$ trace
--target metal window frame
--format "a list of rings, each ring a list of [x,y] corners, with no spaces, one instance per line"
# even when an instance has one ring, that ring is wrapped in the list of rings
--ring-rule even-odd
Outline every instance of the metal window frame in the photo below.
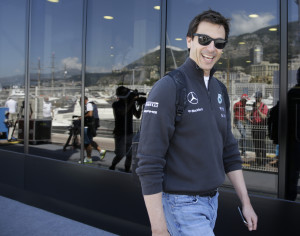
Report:
[[[32,18],[31,11],[31,1],[33,0],[27,0],[26,9],[26,27],[25,48],[25,79],[24,84],[25,88],[24,89],[25,93],[24,102],[25,100],[24,119],[24,152],[26,156],[29,152],[29,111],[29,102],[30,82],[30,52],[31,32],[31,16]]]
[[[167,0],[161,0],[161,30],[160,47],[161,51],[160,52],[160,74],[161,78],[165,75],[166,63],[166,42],[167,24]]]
[[[86,47],[87,27],[87,14],[88,0],[83,0],[83,16],[82,35],[82,66],[81,70],[82,73],[81,78],[82,76],[81,84],[82,82],[81,89],[81,117],[84,117],[84,108],[85,84],[86,64]],[[80,158],[82,164],[84,160],[84,128],[85,124],[84,123],[84,119],[81,119],[81,131],[80,129],[81,134],[80,139],[81,137],[81,143]]]
[[[280,100],[279,107],[279,156],[278,179],[278,198],[284,199],[285,195],[286,183],[285,185],[287,170],[286,171],[287,162],[286,164],[287,146],[287,102],[288,80],[288,1],[284,0],[280,0],[280,4],[279,8],[280,12],[280,56],[280,80],[279,85],[280,83],[279,100]]]
[[[278,185],[278,198],[284,198],[285,191],[286,167],[286,162],[287,144],[286,146],[287,138],[287,102],[288,80],[288,67],[287,63],[288,47],[287,37],[288,35],[288,1],[284,0],[279,0],[280,22],[280,91],[279,96],[280,100],[279,115],[279,143],[280,147],[279,156]],[[25,59],[25,104],[29,104],[30,73],[30,57],[31,23],[31,12],[32,0],[27,0],[26,11],[26,26]],[[161,0],[161,33],[160,42],[161,46],[160,59],[160,74],[162,78],[165,74],[166,60],[166,42],[167,20],[167,0]],[[82,37],[82,81],[81,93],[83,98],[85,92],[85,83],[86,61],[87,12],[87,8],[88,0],[83,0],[83,14]],[[24,121],[24,151],[25,155],[28,154],[29,136],[29,106],[26,105]],[[80,157],[83,161],[84,153],[84,135],[81,135],[81,152]],[[84,114],[84,99],[81,100],[81,114]],[[81,127],[81,134],[84,134],[84,123]]]

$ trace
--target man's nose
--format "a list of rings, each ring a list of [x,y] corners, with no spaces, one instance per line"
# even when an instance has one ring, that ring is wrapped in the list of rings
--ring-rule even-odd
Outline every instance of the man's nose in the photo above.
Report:
[[[207,44],[207,49],[211,50],[215,50],[214,40],[213,42],[212,40],[208,46]]]

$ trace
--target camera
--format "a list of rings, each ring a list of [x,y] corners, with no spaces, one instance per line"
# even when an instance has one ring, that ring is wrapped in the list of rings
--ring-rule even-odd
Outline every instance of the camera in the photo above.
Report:
[[[138,105],[142,105],[146,103],[146,97],[142,97],[146,95],[146,93],[140,92],[139,93],[137,89],[133,90],[132,90],[128,88],[123,86],[119,86],[116,90],[116,94],[118,98],[123,99],[128,101],[126,102],[129,102],[136,101]]]

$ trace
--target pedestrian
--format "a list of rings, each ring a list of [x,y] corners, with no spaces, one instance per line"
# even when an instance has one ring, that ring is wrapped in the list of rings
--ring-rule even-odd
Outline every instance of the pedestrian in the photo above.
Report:
[[[53,116],[53,113],[52,104],[49,100],[49,98],[47,95],[45,98],[44,96],[43,107],[43,119],[49,119],[51,120]]]
[[[7,101],[5,103],[5,107],[8,108],[8,119],[10,120],[9,131],[7,137],[8,141],[15,140],[15,138],[13,136],[14,125],[18,118],[17,109],[18,109],[17,106],[18,106],[17,102],[13,97],[9,97]]]
[[[99,148],[98,150],[100,155],[100,159],[103,159],[105,155],[106,151],[107,150],[101,150],[99,146],[93,141],[93,137],[97,136],[96,135],[95,122],[93,112],[94,108],[92,103],[90,102],[89,101],[87,97],[85,95],[84,100],[84,126],[85,124],[84,131],[84,147],[86,151],[87,157],[84,158],[84,163],[86,163],[90,164],[93,162],[91,157],[93,146],[95,146]],[[81,104],[81,99],[79,100],[80,104]],[[81,119],[81,117],[78,118]],[[81,161],[78,162],[81,163]]]
[[[132,152],[131,148],[133,135],[133,117],[140,118],[142,109],[142,104],[137,103],[139,99],[138,92],[133,91],[128,88],[123,86],[119,86],[116,90],[117,99],[112,105],[115,121],[114,135],[115,145],[115,156],[109,169],[114,170],[119,162],[126,156],[124,166],[125,172],[130,172],[131,165],[132,159]]]
[[[258,90],[255,94],[255,98],[256,100],[253,104],[252,112],[251,113],[247,118],[250,122],[252,127],[252,134],[253,144],[255,152],[256,158],[255,164],[259,167],[264,166],[266,162],[266,147],[267,125],[267,119],[268,109],[267,105],[262,102],[262,92]]]
[[[245,109],[247,101],[249,98],[247,94],[243,94],[238,102],[235,103],[233,108],[234,114],[234,125],[238,130],[241,136],[239,140],[239,145],[241,149],[241,155],[245,157],[246,157],[246,114]]]
[[[225,106],[225,99],[229,102],[228,94],[223,94],[221,85],[213,75],[215,71],[213,67],[220,57],[228,39],[229,29],[229,21],[216,11],[208,10],[195,17],[190,23],[186,38],[189,51],[189,56],[183,65],[178,68],[185,76],[186,84],[186,104],[180,122],[175,124],[175,116],[176,86],[171,77],[167,75],[158,81],[153,87],[148,97],[143,113],[138,153],[139,163],[136,171],[140,179],[145,202],[151,225],[152,235],[214,235],[213,231],[217,215],[218,197],[218,187],[222,185],[226,174],[233,185],[241,202],[243,215],[248,223],[247,226],[250,231],[257,229],[257,217],[250,202],[243,176],[240,155],[237,142],[232,133],[229,106]]]

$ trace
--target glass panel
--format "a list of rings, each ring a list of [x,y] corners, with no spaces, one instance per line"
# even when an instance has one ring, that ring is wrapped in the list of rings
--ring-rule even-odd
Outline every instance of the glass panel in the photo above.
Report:
[[[218,11],[231,20],[231,28],[228,43],[223,51],[223,55],[215,67],[218,71],[213,75],[226,85],[230,97],[232,120],[232,131],[239,143],[246,180],[250,190],[257,191],[268,194],[276,194],[277,175],[278,169],[276,142],[270,140],[267,125],[267,118],[258,117],[257,105],[265,117],[270,109],[276,104],[279,99],[279,0],[255,1],[241,1],[237,0],[221,1],[189,1],[185,1],[175,0],[168,1],[166,70],[167,72],[181,65],[188,55],[186,43],[186,35],[189,24],[193,17],[205,10],[211,9]],[[256,102],[255,95],[258,91],[261,100]],[[245,102],[241,101],[244,95],[246,97]],[[260,181],[259,178],[265,178],[265,182]],[[191,17],[177,17],[182,15]],[[225,184],[229,184],[228,179]]]
[[[83,4],[83,0],[74,0],[53,2],[32,0],[32,17],[30,49],[30,104],[32,108],[32,113],[30,123],[30,135],[29,140],[31,144],[29,150],[30,154],[35,154],[41,156],[63,160],[78,161],[80,156],[79,149],[64,148],[68,139],[73,115],[80,115],[81,111],[78,101],[81,92],[82,44]]]
[[[140,122],[139,116],[141,105],[144,101],[143,97],[150,89],[154,82],[159,79],[160,71],[160,1],[155,0],[151,1],[145,0],[130,0],[126,1],[120,0],[112,1],[100,0],[91,0],[88,2],[87,37],[87,54],[86,77],[85,89],[88,100],[93,102],[97,105],[97,109],[100,119],[100,126],[97,130],[96,135],[93,139],[93,149],[91,155],[94,164],[106,167],[111,167],[111,169],[129,170],[131,159],[130,149],[132,136],[138,130]],[[105,158],[101,160],[103,156],[96,151],[96,147],[99,150],[107,150]],[[117,99],[116,92],[118,87],[121,96]]]
[[[290,0],[288,6],[288,14],[289,18],[288,27],[288,87],[288,129],[287,152],[287,174],[286,178],[287,190],[287,199],[300,201],[300,196],[296,194],[300,192],[299,181],[300,159],[300,90],[300,0]]]
[[[19,152],[24,152],[23,144],[18,139],[18,121],[21,117],[23,113],[22,106],[22,102],[25,96],[24,90],[25,78],[25,53],[26,31],[26,1],[22,0],[5,0],[0,2],[0,32],[1,30],[0,39],[0,72],[0,148],[3,149]]]

